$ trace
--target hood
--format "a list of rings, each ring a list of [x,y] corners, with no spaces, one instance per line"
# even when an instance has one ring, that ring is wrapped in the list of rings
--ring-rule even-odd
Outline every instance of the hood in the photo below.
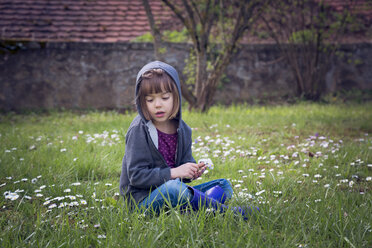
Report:
[[[176,85],[178,90],[180,103],[178,118],[180,121],[181,119],[181,108],[182,102],[181,89],[179,77],[177,72],[175,68],[170,65],[160,61],[154,61],[147,64],[138,72],[136,80],[135,93],[136,104],[137,110],[142,119],[145,120],[143,113],[137,98],[139,86],[140,82],[141,82],[143,73],[152,69],[162,69],[172,78]]]

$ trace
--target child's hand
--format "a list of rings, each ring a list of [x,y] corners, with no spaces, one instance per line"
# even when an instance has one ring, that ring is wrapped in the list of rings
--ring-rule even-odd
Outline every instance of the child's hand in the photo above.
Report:
[[[201,164],[199,163],[204,163],[208,169],[213,169],[214,167],[212,160],[208,158],[203,158],[199,160],[198,163]]]
[[[178,167],[171,169],[171,179],[180,178],[182,178],[193,179],[197,173],[199,169],[199,165],[194,163],[188,163],[181,165]]]
[[[204,162],[200,162],[198,165],[198,170],[195,174],[193,178],[194,179],[195,179],[201,176],[205,171],[207,167],[207,166]]]

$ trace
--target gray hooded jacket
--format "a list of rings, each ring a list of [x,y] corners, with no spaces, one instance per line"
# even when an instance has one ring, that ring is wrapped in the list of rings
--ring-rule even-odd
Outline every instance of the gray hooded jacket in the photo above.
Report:
[[[122,170],[120,178],[120,192],[127,200],[132,199],[138,203],[148,196],[150,192],[170,179],[170,168],[158,150],[158,136],[156,128],[151,121],[147,121],[144,117],[139,102],[136,102],[138,114],[132,122],[126,134],[126,141],[125,152],[122,164]],[[178,115],[179,125],[177,131],[178,135],[175,168],[187,162],[196,163],[192,155],[191,147],[192,143],[191,132],[191,128],[182,120],[181,109],[181,104]],[[152,69],[163,69],[173,80],[176,84],[180,98],[181,103],[181,88],[177,71],[171,66],[165,63],[158,61],[154,61],[144,66],[139,72],[137,76],[135,93],[137,97],[140,81],[141,83],[143,73]]]

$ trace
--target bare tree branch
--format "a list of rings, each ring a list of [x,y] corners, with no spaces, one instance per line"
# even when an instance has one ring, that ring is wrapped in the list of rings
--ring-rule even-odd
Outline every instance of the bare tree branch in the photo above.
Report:
[[[177,7],[169,1],[167,0],[162,0],[177,16],[186,27],[188,27],[188,23],[186,23],[186,21],[182,14],[182,10]]]
[[[236,50],[237,44],[241,39],[246,29],[249,28],[256,17],[261,11],[259,7],[266,4],[269,0],[243,0],[245,1],[233,0],[225,5],[231,6],[234,12],[230,13],[224,9],[225,6],[222,0],[182,0],[183,8],[179,5],[177,5],[169,0],[163,0],[161,1],[171,9],[186,28],[193,43],[196,61],[195,72],[195,83],[194,94],[191,93],[186,85],[182,85],[183,89],[187,92],[189,102],[197,108],[205,112],[211,105],[218,83],[231,59]],[[221,30],[227,33],[220,33],[221,40],[226,40],[227,42],[222,44],[222,49],[216,51],[211,49],[210,42],[211,32],[218,34]],[[222,30],[217,29],[215,25],[217,21],[222,21]],[[226,24],[224,22],[230,23],[230,19],[234,19],[230,27],[225,29]],[[212,62],[213,68],[212,71],[207,65]],[[214,43],[220,46],[218,39]]]
[[[197,29],[197,25],[195,22],[194,13],[191,7],[188,3],[187,0],[182,0],[183,3],[189,18],[185,20],[187,20],[189,21],[192,33],[191,34],[196,42],[196,48],[200,51],[202,51],[203,47],[204,44],[201,44],[199,35],[198,34]]]
[[[206,44],[202,44],[206,47],[204,48],[207,49],[207,45],[209,42],[209,36],[212,28],[214,24],[216,19],[216,15],[215,12],[217,12],[212,9],[214,8],[210,6],[211,2],[212,1],[208,1],[205,12],[203,16],[205,16],[205,20],[203,25],[202,23],[203,32],[204,30],[204,35],[203,39],[205,43]],[[214,2],[214,6],[217,6],[218,4],[218,0],[215,0]],[[212,14],[211,12],[212,10]]]
[[[199,39],[196,30],[196,26],[191,23],[189,19],[191,18],[187,18],[185,19],[182,14],[183,11],[167,0],[162,0],[176,15],[181,21],[184,25],[188,31],[190,36],[193,41],[194,45],[195,46],[199,49],[200,48]]]
[[[203,18],[198,9],[198,7],[195,1],[191,0],[190,0],[191,4],[193,7],[193,9],[197,15],[200,21],[203,22]],[[210,0],[207,1],[210,2]]]
[[[154,18],[148,0],[142,0],[150,26],[152,35],[153,35],[154,41],[154,47],[155,55],[156,59],[161,60],[162,60],[162,57],[160,49],[163,43],[161,34],[157,26],[156,26]]]

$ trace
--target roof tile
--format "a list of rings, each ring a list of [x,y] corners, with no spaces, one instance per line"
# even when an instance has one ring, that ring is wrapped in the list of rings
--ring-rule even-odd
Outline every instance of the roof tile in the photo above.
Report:
[[[18,39],[22,40],[37,39],[48,41],[96,41],[101,42],[128,41],[133,39],[140,35],[150,31],[150,29],[145,11],[141,0],[66,0],[62,1],[58,0],[0,0],[0,39]],[[171,14],[170,10],[161,3],[161,0],[149,0],[150,4],[152,8],[155,19],[161,22],[169,22],[176,23],[180,26],[179,21]]]
[[[0,39],[11,40],[32,40],[55,41],[113,42],[120,41],[128,41],[132,40],[138,36],[150,31],[150,29],[142,0],[32,0],[0,0]],[[350,9],[354,13],[361,14],[368,24],[371,26],[372,14],[372,2],[369,0],[357,0],[353,1],[353,5],[347,5],[345,0],[322,0],[334,8],[339,10]],[[149,0],[156,21],[160,23],[161,28],[179,28],[183,26],[170,10],[163,4],[161,0]]]

